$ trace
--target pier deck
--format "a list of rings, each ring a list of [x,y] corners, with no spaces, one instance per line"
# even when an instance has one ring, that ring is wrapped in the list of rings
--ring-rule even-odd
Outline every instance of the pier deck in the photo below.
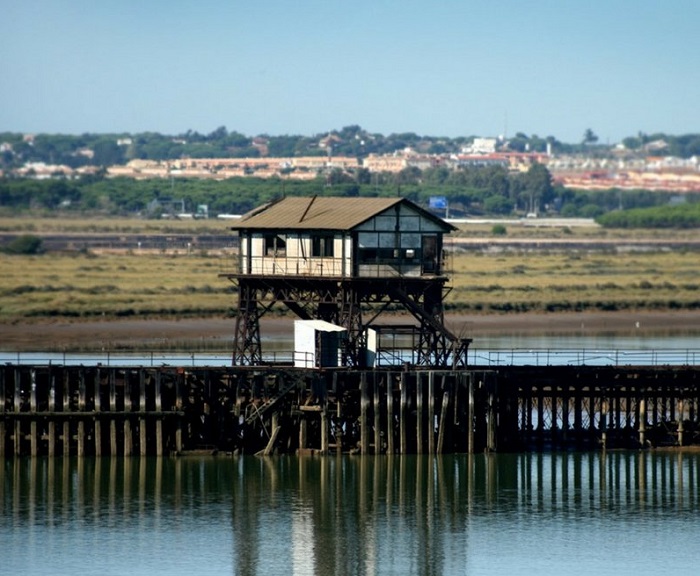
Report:
[[[0,456],[91,456],[170,455],[202,450],[246,454],[312,453],[409,454],[470,453],[482,451],[560,450],[700,445],[700,369],[696,366],[504,366],[447,370],[404,368],[366,370],[348,369],[297,369],[289,367],[180,367],[24,365],[6,364],[0,368]]]

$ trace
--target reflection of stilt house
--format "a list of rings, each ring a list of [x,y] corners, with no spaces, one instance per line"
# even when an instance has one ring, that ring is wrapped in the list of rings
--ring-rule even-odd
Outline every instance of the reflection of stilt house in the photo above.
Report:
[[[452,226],[406,199],[398,198],[377,198],[289,197],[247,213],[233,228],[240,236],[240,264],[238,273],[227,275],[237,286],[239,295],[234,344],[233,361],[234,365],[254,365],[262,363],[259,319],[277,302],[283,303],[302,320],[324,320],[347,330],[342,352],[343,363],[352,366],[366,365],[366,331],[386,308],[403,308],[417,320],[415,348],[417,364],[435,366],[464,364],[469,341],[456,338],[443,324],[443,302],[447,280],[443,268],[443,235],[453,230]]]

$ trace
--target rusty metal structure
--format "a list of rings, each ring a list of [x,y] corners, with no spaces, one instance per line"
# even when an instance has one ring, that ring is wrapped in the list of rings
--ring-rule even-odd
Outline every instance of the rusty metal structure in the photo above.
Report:
[[[452,231],[454,227],[408,200],[401,198],[374,198],[290,197],[261,207],[247,214],[232,228],[240,237],[239,272],[224,275],[236,285],[238,296],[232,364],[250,366],[263,364],[260,319],[275,305],[280,303],[302,320],[324,320],[348,331],[342,353],[342,366],[367,366],[367,331],[385,310],[408,312],[416,323],[417,340],[412,346],[416,351],[417,365],[427,367],[457,367],[466,365],[466,352],[471,340],[457,337],[444,325],[444,300],[449,290],[443,252],[443,235]]]

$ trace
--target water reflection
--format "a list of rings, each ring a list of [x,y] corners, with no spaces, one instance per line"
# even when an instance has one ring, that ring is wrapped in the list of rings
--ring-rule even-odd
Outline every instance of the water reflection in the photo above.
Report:
[[[5,460],[0,478],[0,533],[3,549],[3,574],[127,573],[132,574],[277,574],[476,574],[485,572],[517,574],[550,573],[554,567],[569,574],[588,574],[577,560],[583,552],[589,561],[601,561],[597,574],[626,572],[694,574],[694,551],[700,532],[696,518],[700,508],[700,454],[683,452],[612,452],[575,454],[305,458],[57,459]],[[656,548],[662,554],[657,560],[651,554]]]

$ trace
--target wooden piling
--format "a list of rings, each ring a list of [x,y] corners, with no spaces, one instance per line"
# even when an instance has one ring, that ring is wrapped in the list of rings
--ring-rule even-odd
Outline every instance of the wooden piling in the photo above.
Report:
[[[643,448],[646,444],[646,425],[647,421],[646,406],[646,399],[643,395],[638,402],[639,409],[638,420],[638,425],[639,443]]]
[[[496,383],[494,379],[490,377],[486,377],[487,393],[487,450],[495,452],[497,449],[497,428],[498,424],[497,413],[497,396]]]
[[[18,414],[21,412],[21,373],[18,367],[14,372],[15,376],[14,381],[14,412]],[[16,418],[14,428],[14,452],[15,456],[22,456],[22,421],[20,418]]]
[[[443,395],[439,420],[439,427],[436,451],[438,454],[442,454],[444,450],[444,446],[447,424],[449,421],[450,399],[450,391],[444,382],[445,378],[443,376],[443,386],[444,390]]]
[[[183,409],[182,392],[184,381],[184,373],[180,373],[176,379],[175,386],[175,409],[179,415],[176,416],[175,429],[175,450],[178,455],[183,451],[183,423],[180,414]]]
[[[394,377],[391,373],[387,375],[386,399],[387,427],[386,436],[386,440],[387,446],[386,453],[392,456],[395,452],[394,437],[394,402],[393,393]]]
[[[467,419],[467,452],[470,454],[474,454],[475,450],[475,440],[474,436],[475,418],[475,408],[474,404],[475,400],[475,382],[474,384],[475,377],[474,373],[470,373],[468,380],[468,396]]]
[[[308,441],[307,432],[307,428],[308,426],[306,417],[303,412],[300,417],[299,426],[299,448],[302,453],[305,449],[306,451]]]
[[[115,377],[116,379],[115,369],[110,369],[108,378],[109,388],[109,396],[107,408],[107,412],[117,412],[116,397],[116,388]],[[112,456],[118,455],[117,438],[117,424],[115,416],[110,416],[109,419],[110,454]]]
[[[582,391],[574,391],[574,432],[576,439],[576,443],[580,445],[583,439],[583,400]]]
[[[381,386],[385,381],[383,377],[379,382],[376,374],[373,374],[373,410],[374,424],[373,428],[374,436],[374,454],[380,454],[382,451],[382,439],[381,416],[381,409],[380,405],[381,393]]]
[[[30,372],[30,412],[35,415],[37,411],[37,387],[36,370],[32,369]],[[32,417],[30,423],[30,455],[35,458],[38,454],[38,448],[39,440],[37,436],[37,423],[36,418]]]
[[[325,455],[329,454],[329,436],[330,438],[329,429],[329,422],[327,406],[327,401],[323,401],[321,412],[321,454]]]
[[[278,412],[275,411],[272,416],[271,421],[271,427],[272,431],[266,447],[263,451],[262,456],[268,456],[273,455],[275,443],[280,431],[279,420]]]
[[[423,454],[424,430],[424,413],[423,400],[424,396],[423,385],[423,373],[419,371],[416,375],[416,454]]]
[[[608,422],[609,402],[608,397],[604,395],[601,401],[601,418],[600,422],[601,436],[601,445],[604,450],[607,446],[607,436],[608,438],[607,429]]]
[[[427,411],[428,453],[431,455],[435,453],[435,423],[434,380],[435,372],[431,369],[428,373],[428,411]]]
[[[6,430],[5,426],[6,404],[6,381],[5,383],[6,373],[4,370],[0,370],[0,459],[5,457]]]
[[[50,418],[47,424],[47,443],[46,452],[50,459],[56,455],[56,421],[52,418]],[[47,407],[50,413],[54,413],[56,410],[56,372],[49,367],[49,394]]]
[[[368,422],[369,398],[368,391],[367,372],[363,371],[360,377],[360,450],[361,454],[365,455],[369,454],[369,427]]]
[[[158,414],[156,417],[156,456],[163,456],[164,443],[163,433],[162,406],[161,383],[161,371],[156,371],[155,376],[155,409]]]
[[[124,445],[123,449],[123,453],[125,457],[131,456],[133,452],[133,440],[132,423],[130,413],[132,410],[131,385],[131,379],[132,373],[129,371],[125,371],[124,380],[124,409],[125,415],[123,423],[123,441]]]
[[[85,420],[82,416],[78,421],[77,444],[77,455],[81,457],[85,456],[85,439],[86,435],[85,430]],[[85,374],[82,370],[78,375],[78,386],[79,390],[78,409],[79,412],[84,412],[86,409],[86,391]]]
[[[70,373],[68,370],[64,370],[62,392],[62,411],[67,413],[70,409]],[[68,418],[64,416],[62,430],[63,450],[63,456],[66,457],[70,455],[70,422]]]
[[[342,454],[343,450],[343,408],[342,404],[344,381],[339,380],[337,372],[333,372],[333,388],[335,391],[337,401],[336,408],[336,425],[335,429],[336,441],[336,451],[338,455]]]
[[[139,373],[139,388],[137,410],[141,412],[141,416],[139,416],[139,453],[141,457],[147,456],[147,420],[143,415],[147,409],[146,396],[146,372],[142,369]]]
[[[408,380],[406,372],[402,372],[400,378],[400,395],[399,418],[399,429],[400,451],[401,454],[407,454],[407,426],[408,402],[408,385],[407,380]]]
[[[95,456],[98,457],[102,456],[102,414],[101,379],[101,373],[100,368],[97,368],[95,372],[94,381],[94,394],[95,412],[94,435]]]

